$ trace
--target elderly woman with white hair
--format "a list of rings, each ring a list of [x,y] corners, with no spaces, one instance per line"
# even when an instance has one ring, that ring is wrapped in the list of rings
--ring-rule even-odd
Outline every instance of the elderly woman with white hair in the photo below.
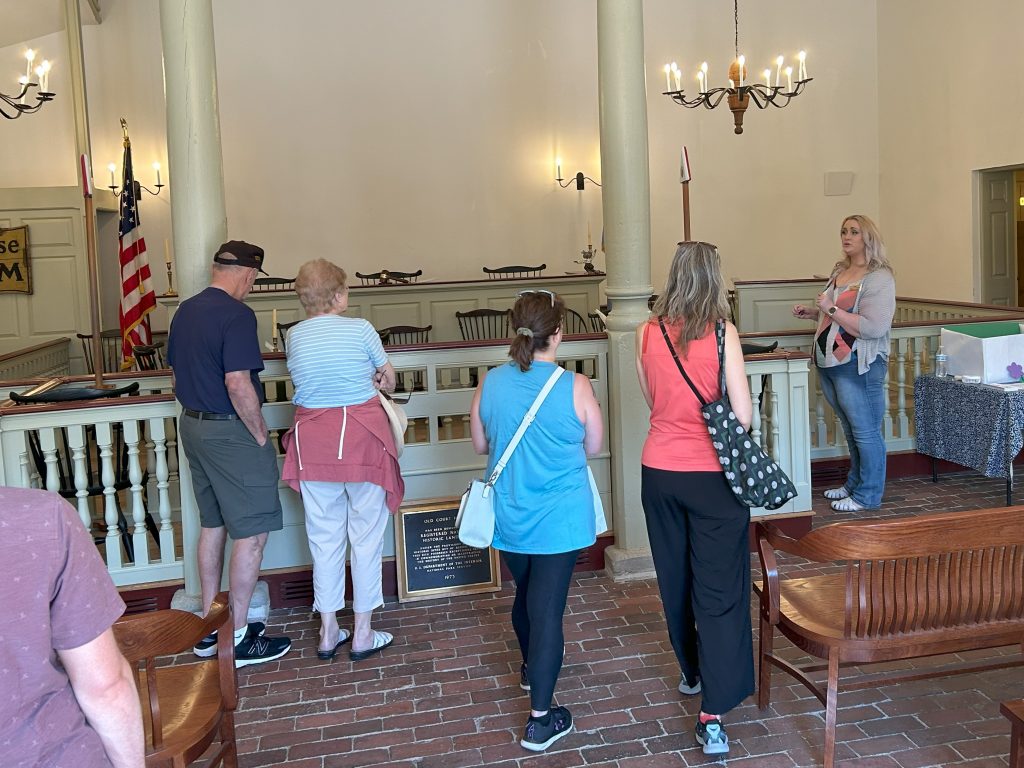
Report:
[[[301,265],[294,288],[308,317],[289,330],[287,340],[287,364],[294,386],[295,421],[284,440],[286,453],[282,478],[301,493],[313,565],[314,607],[322,617],[317,658],[333,661],[339,648],[351,640],[350,659],[363,660],[393,644],[393,635],[370,628],[372,611],[383,604],[381,566],[384,535],[389,515],[400,507],[404,491],[393,434],[377,390],[394,391],[396,376],[373,326],[364,319],[342,316],[348,306],[347,274],[341,268],[322,258]],[[353,590],[354,631],[338,628],[337,613],[345,607],[345,555],[350,555]]]

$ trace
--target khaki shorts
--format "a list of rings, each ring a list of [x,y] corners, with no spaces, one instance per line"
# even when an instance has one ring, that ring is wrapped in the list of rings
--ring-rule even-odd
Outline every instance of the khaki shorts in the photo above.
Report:
[[[279,474],[276,450],[271,440],[260,446],[240,419],[228,420],[202,420],[183,414],[179,421],[179,434],[191,471],[193,490],[199,508],[201,527],[206,528],[225,527],[232,539],[237,540],[280,529],[284,526],[278,490]]]

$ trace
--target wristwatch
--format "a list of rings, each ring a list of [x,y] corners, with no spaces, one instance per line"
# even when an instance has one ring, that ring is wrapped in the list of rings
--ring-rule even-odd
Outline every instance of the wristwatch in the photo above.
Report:
[[[831,317],[834,317],[838,308],[836,307],[838,306],[834,305],[827,310],[827,314]]]

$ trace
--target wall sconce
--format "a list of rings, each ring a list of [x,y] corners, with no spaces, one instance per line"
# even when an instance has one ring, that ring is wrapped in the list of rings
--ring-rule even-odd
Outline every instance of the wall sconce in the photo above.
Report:
[[[566,188],[575,181],[577,191],[583,191],[585,186],[585,181],[589,181],[594,184],[600,187],[601,183],[597,182],[592,178],[585,176],[583,172],[579,172],[573,177],[567,180],[563,179],[561,169],[561,162],[560,159],[556,161],[556,180],[562,188]]]
[[[154,191],[143,185],[137,180],[133,178],[134,188],[134,194],[137,200],[141,195],[141,191],[144,190],[152,195],[157,196],[165,185],[161,181],[161,167],[160,163],[153,163],[153,168],[156,175],[155,191]],[[110,162],[107,167],[110,174],[110,183],[108,187],[116,197],[120,197],[123,191],[115,184],[115,177],[116,165]]]

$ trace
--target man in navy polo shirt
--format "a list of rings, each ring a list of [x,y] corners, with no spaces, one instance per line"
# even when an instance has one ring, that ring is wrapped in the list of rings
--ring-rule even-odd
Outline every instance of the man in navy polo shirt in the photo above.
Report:
[[[214,258],[211,285],[203,291],[181,303],[172,320],[168,341],[168,362],[173,370],[175,394],[183,409],[179,425],[180,440],[190,465],[193,489],[200,513],[201,530],[198,555],[204,612],[208,612],[220,587],[226,538],[229,534],[233,541],[229,575],[229,589],[234,623],[236,667],[280,658],[291,649],[288,637],[264,638],[262,623],[247,623],[249,605],[258,578],[268,532],[282,529],[282,512],[277,489],[279,477],[277,459],[261,409],[263,397],[257,374],[264,368],[254,311],[243,303],[263,265],[264,250],[243,241],[231,241],[220,246]],[[216,654],[216,637],[212,634],[194,647],[195,654],[204,658]]]

